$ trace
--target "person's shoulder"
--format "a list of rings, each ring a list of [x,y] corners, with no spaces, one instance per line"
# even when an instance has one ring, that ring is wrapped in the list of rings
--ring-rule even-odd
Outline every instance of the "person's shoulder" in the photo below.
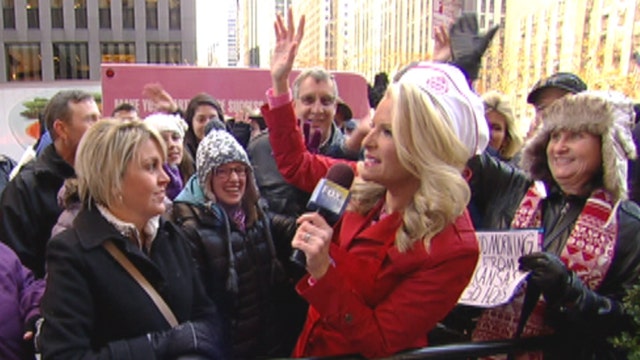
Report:
[[[471,220],[466,210],[463,214],[458,217],[451,223],[447,225],[437,234],[431,239],[429,249],[430,257],[435,258],[446,259],[450,258],[468,256],[476,256],[479,252],[479,247],[475,229]]]
[[[60,251],[64,253],[69,253],[73,252],[80,251],[81,247],[81,242],[78,234],[75,228],[71,227],[63,230],[58,233],[49,239],[47,243],[47,252],[50,252],[56,250]]]
[[[199,227],[221,227],[224,223],[224,216],[223,214],[224,210],[217,204],[211,204],[210,206],[206,206],[203,204],[196,204],[188,202],[178,201],[174,201],[173,205],[171,221],[175,223],[176,226],[181,226],[190,221],[195,221]]]
[[[629,200],[625,200],[620,202],[618,209],[619,216],[628,218],[635,223],[636,226],[640,228],[640,206],[633,201]]]

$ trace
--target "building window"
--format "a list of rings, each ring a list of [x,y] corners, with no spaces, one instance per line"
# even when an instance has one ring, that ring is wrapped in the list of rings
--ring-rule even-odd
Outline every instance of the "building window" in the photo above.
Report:
[[[104,63],[136,63],[135,52],[135,43],[128,43],[110,42],[108,43],[101,43],[101,61]]]
[[[27,24],[28,28],[33,29],[39,29],[39,0],[28,0],[26,5],[27,19]]]
[[[181,47],[181,43],[148,43],[148,63],[173,64],[180,64],[182,56]]]
[[[52,0],[51,3],[51,20],[52,28],[64,28],[64,24],[63,7],[62,0]]]
[[[40,43],[8,43],[5,47],[6,54],[7,74],[8,81],[42,80],[41,63],[41,58]]]
[[[169,3],[169,28],[177,30],[181,29],[181,17],[180,4],[180,0],[170,0]]]
[[[76,28],[87,28],[87,11],[86,0],[75,0],[74,7],[76,26]]]
[[[122,0],[122,14],[123,28],[128,29],[133,29],[135,20],[134,7],[134,0]]]
[[[15,29],[15,9],[14,0],[3,0],[3,12],[4,28],[7,29]]]
[[[61,43],[53,43],[53,55],[55,79],[89,79],[88,43],[63,42]]]
[[[109,0],[100,0],[99,3],[99,27],[103,29],[110,29],[111,27],[111,1]]]
[[[146,28],[149,29],[158,29],[158,11],[157,0],[146,0]]]

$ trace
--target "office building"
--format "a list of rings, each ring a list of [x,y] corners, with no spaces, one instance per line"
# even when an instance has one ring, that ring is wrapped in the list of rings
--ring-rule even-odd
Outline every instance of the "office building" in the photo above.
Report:
[[[195,0],[3,0],[0,21],[0,69],[0,82],[22,81],[87,80],[100,80],[100,63],[146,63],[169,64],[196,64]]]

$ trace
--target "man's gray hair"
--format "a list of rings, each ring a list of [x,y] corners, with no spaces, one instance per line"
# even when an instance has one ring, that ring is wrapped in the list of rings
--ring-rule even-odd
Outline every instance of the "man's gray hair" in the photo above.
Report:
[[[311,77],[318,82],[326,81],[330,81],[333,87],[335,99],[339,97],[337,83],[334,77],[330,72],[323,68],[319,67],[314,67],[305,70],[300,73],[296,78],[293,83],[292,90],[293,99],[297,99],[299,95],[300,84],[307,78]]]

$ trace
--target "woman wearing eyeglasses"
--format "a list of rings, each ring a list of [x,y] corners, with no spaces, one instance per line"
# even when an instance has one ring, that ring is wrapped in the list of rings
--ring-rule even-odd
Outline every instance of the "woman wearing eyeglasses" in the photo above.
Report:
[[[207,293],[216,303],[225,323],[225,343],[231,344],[231,358],[247,358],[284,356],[288,354],[302,325],[305,309],[299,310],[297,326],[287,331],[280,326],[287,317],[278,315],[276,304],[286,310],[287,302],[279,299],[286,298],[299,301],[290,284],[286,281],[281,263],[277,255],[282,254],[284,260],[291,253],[290,242],[295,232],[295,219],[275,215],[270,217],[258,202],[259,196],[247,154],[233,136],[224,131],[213,130],[199,144],[196,156],[196,173],[175,200],[172,214],[174,221],[184,229],[188,236],[201,272]]]

